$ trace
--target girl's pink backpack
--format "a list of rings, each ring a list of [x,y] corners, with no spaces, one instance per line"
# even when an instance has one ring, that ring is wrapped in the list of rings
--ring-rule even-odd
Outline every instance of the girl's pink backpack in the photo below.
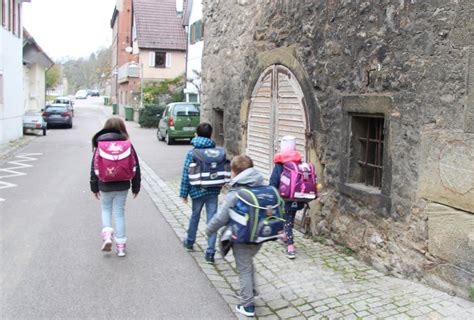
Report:
[[[94,167],[95,173],[102,182],[124,181],[131,180],[135,175],[136,160],[129,140],[125,140],[121,141],[99,141],[98,144],[94,159]]]
[[[317,180],[314,165],[310,162],[305,163],[287,162],[283,164],[283,171],[280,180],[280,185],[279,189],[281,197],[287,201],[308,202],[317,198]]]

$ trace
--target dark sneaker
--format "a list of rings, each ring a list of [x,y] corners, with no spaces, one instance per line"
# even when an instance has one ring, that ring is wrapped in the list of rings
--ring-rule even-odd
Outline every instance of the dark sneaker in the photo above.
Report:
[[[286,253],[286,257],[289,259],[295,259],[296,257],[296,252],[294,251],[287,251]]]
[[[216,254],[212,253],[207,253],[206,252],[205,259],[208,264],[214,264],[215,260],[214,259],[214,255]]]
[[[185,239],[183,242],[183,244],[184,248],[188,251],[193,251],[193,244],[189,244],[189,242]]]
[[[248,317],[254,317],[255,315],[255,306],[249,306],[245,307],[241,305],[237,305],[236,307],[236,311]]]

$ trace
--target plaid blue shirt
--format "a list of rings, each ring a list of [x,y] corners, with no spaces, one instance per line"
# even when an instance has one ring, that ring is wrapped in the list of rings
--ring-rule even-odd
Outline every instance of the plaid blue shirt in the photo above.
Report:
[[[192,199],[196,199],[204,196],[211,195],[219,195],[222,187],[215,187],[203,188],[199,186],[192,186],[189,182],[188,169],[193,160],[192,153],[193,149],[188,151],[185,159],[181,182],[180,191],[180,198],[187,198],[189,194]],[[209,148],[213,148],[216,146],[215,142],[211,139],[203,137],[194,137],[191,142],[195,148],[202,149]]]

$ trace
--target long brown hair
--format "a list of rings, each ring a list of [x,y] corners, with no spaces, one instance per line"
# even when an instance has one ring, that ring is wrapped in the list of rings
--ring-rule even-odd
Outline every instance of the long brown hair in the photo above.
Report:
[[[120,132],[125,138],[129,139],[129,135],[126,129],[126,127],[125,123],[121,118],[117,117],[111,117],[105,122],[103,130],[104,129],[111,130],[115,130],[120,131]]]
[[[111,117],[106,121],[102,130],[114,130],[118,131],[127,139],[129,139],[129,135],[126,129],[126,127],[125,123],[121,118],[117,117]],[[98,136],[101,132],[99,132],[93,136],[92,141],[92,151],[95,151],[97,144],[96,140]]]

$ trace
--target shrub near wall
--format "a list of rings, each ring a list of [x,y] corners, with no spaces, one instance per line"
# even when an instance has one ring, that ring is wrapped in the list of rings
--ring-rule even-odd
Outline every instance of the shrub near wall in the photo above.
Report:
[[[145,105],[143,109],[140,109],[139,114],[139,120],[138,122],[141,127],[152,128],[157,128],[162,115],[165,108],[165,106],[149,105]]]

